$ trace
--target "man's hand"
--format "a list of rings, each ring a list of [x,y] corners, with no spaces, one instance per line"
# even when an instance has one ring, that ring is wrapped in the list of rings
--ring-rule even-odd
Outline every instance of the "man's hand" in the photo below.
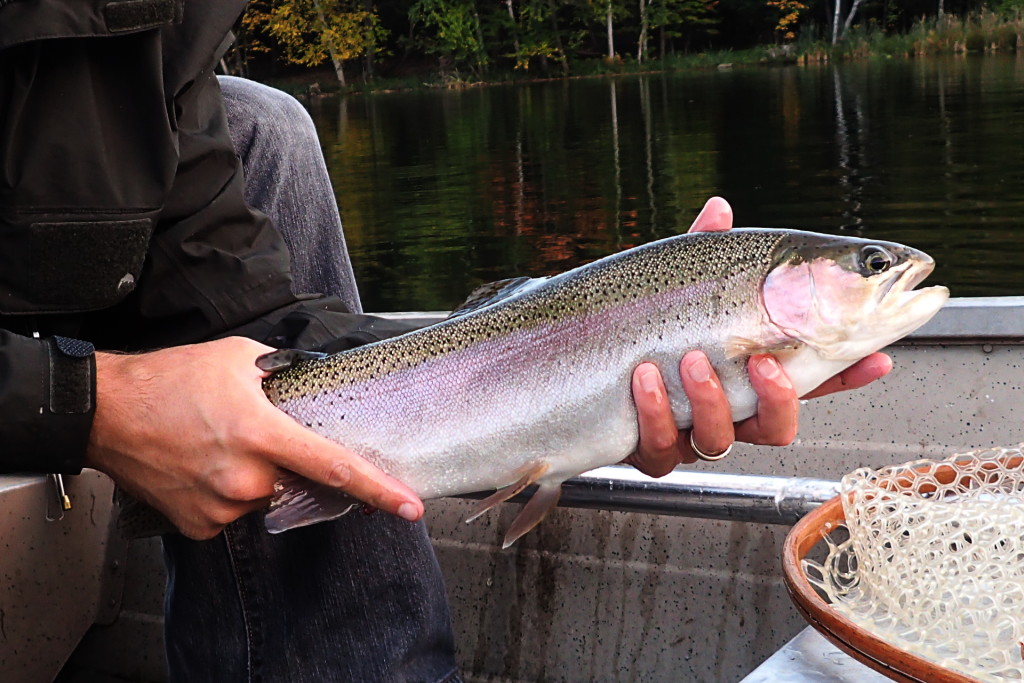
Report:
[[[722,453],[736,440],[761,445],[788,445],[795,438],[798,424],[799,402],[792,385],[779,364],[771,355],[751,356],[748,366],[751,383],[758,397],[758,413],[734,426],[731,419],[731,411],[719,381],[705,355],[697,350],[685,355],[680,364],[681,379],[693,411],[692,440],[703,453],[713,454]],[[664,476],[680,463],[693,463],[698,460],[690,444],[690,431],[677,431],[660,373],[655,365],[644,362],[633,373],[632,389],[638,412],[640,442],[637,451],[624,461],[650,476]],[[891,358],[882,353],[874,353],[827,381],[803,398],[811,398],[861,387],[887,374],[892,368]],[[732,228],[733,214],[730,205],[722,198],[711,197],[692,225],[690,231],[724,231]]]
[[[251,340],[238,337],[135,355],[97,354],[97,406],[85,464],[109,475],[126,491],[162,512],[183,534],[195,539],[211,538],[237,517],[267,506],[281,467],[341,490],[379,508],[412,521],[422,516],[423,504],[411,490],[347,449],[306,429],[270,403],[260,387],[265,374],[255,366],[257,357],[274,349]]]

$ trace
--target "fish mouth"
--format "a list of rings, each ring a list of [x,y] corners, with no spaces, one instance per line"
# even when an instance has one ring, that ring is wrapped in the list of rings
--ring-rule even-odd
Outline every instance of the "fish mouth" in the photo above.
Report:
[[[925,254],[920,253],[890,271],[894,276],[879,287],[876,296],[877,308],[903,321],[896,333],[902,336],[914,330],[934,315],[945,303],[949,297],[948,287],[938,285],[916,289],[935,269],[935,261]]]
[[[877,287],[875,298],[876,302],[881,303],[887,300],[915,295],[934,288],[930,287],[915,291],[915,287],[924,281],[934,270],[935,262],[928,255],[922,254],[920,256],[909,258],[902,264],[888,270],[889,277]]]
[[[923,281],[934,271],[935,263],[931,257],[924,256],[911,262],[912,266],[901,280],[905,280],[904,291],[910,291]]]

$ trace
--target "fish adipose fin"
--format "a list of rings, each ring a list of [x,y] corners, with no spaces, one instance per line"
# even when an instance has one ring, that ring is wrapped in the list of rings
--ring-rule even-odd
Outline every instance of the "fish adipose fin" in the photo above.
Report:
[[[549,483],[542,483],[537,491],[525,505],[507,532],[503,542],[503,549],[507,549],[519,538],[537,526],[557,504],[561,494],[561,482],[553,484]]]
[[[545,463],[539,463],[528,467],[516,483],[500,489],[485,499],[478,502],[473,511],[464,521],[470,523],[492,508],[510,499],[521,492],[527,487],[536,482],[551,466]]]
[[[473,290],[464,302],[450,313],[449,318],[454,318],[494,304],[515,294],[533,288],[549,278],[516,277],[497,281],[485,284]]]
[[[324,521],[333,520],[345,514],[358,504],[358,500],[334,488],[313,481],[291,472],[285,472],[275,488],[275,494],[265,518],[265,525],[268,532],[274,534]]]

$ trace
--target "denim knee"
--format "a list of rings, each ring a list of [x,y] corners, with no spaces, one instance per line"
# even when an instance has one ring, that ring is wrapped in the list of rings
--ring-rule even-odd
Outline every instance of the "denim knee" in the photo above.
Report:
[[[288,153],[288,150],[301,149],[308,145],[319,146],[318,135],[311,117],[303,105],[292,96],[282,91],[250,80],[229,76],[218,76],[223,94],[233,107],[243,109],[246,115],[239,118],[250,123],[254,128],[247,137],[252,141],[263,140],[271,141],[276,153]]]

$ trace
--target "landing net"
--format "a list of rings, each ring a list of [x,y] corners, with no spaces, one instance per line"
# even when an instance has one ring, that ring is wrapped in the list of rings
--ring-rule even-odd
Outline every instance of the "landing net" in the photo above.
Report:
[[[808,580],[829,598],[834,609],[883,640],[944,667],[986,681],[1024,681],[1024,454],[1021,446],[1013,449],[992,449],[953,456],[945,461],[923,460],[876,470],[861,468],[845,476],[841,485],[845,525],[826,530],[827,556],[822,564],[805,558],[801,563]]]

